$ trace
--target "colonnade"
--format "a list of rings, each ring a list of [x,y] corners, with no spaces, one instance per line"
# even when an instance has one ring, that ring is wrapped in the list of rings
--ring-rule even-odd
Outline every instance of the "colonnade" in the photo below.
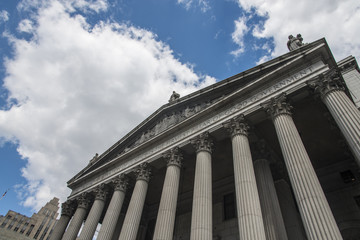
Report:
[[[268,158],[264,157],[253,159],[250,149],[248,137],[249,126],[244,115],[240,115],[222,124],[230,132],[233,156],[234,177],[239,235],[241,240],[278,240],[294,239],[285,229],[286,224],[280,209],[281,201],[277,196],[277,188],[285,183],[274,183],[269,166]],[[337,240],[342,239],[340,232],[326,198],[302,141],[292,118],[291,107],[287,101],[284,93],[261,105],[271,118],[274,125],[290,181],[300,213],[303,226],[308,240]],[[192,139],[191,143],[196,150],[195,176],[194,183],[190,240],[208,240],[213,238],[212,207],[212,154],[214,142],[211,136],[207,131]],[[332,74],[308,83],[322,94],[322,99],[342,131],[356,159],[360,164],[360,113],[347,96],[339,83],[339,75]],[[72,202],[63,202],[61,215],[50,240],[75,240],[87,212],[89,213],[78,239],[85,240],[92,239],[96,226],[103,211],[105,198],[109,197],[106,185],[101,185],[96,188],[95,199],[91,205],[87,194],[82,194],[76,201],[76,210]],[[154,231],[154,240],[165,240],[173,237],[181,171],[182,157],[180,148],[176,147],[163,155],[167,162],[167,166],[163,188]],[[148,163],[142,163],[136,170],[136,181],[118,240],[135,240],[139,227],[151,173]],[[127,188],[128,181],[125,175],[120,175],[113,180],[114,191],[97,239],[102,240],[111,240],[122,208]],[[302,232],[299,227],[292,232]],[[291,211],[291,206],[289,202],[286,207]],[[280,191],[289,192],[284,189]]]

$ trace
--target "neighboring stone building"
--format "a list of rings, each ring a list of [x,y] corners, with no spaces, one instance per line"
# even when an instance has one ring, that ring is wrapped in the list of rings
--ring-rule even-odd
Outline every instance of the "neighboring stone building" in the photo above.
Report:
[[[175,92],[171,96],[169,102],[161,107],[106,151],[90,160],[89,164],[68,182],[68,186],[72,191],[67,201],[63,203],[61,217],[53,232],[52,239],[74,240],[79,235],[78,240],[92,239],[98,223],[102,223],[97,239],[142,240],[189,239],[193,240],[232,239],[251,240],[326,240],[337,239],[360,240],[360,112],[354,104],[359,96],[359,68],[353,56],[336,63],[324,38],[304,45],[301,35],[289,37],[288,45],[290,52],[184,97]]]
[[[58,215],[59,203],[59,199],[55,197],[49,202],[46,205],[40,209],[38,213],[33,214],[30,218],[26,216],[16,212],[9,210],[7,214],[0,220],[0,240],[26,240],[31,239],[46,240],[50,238],[52,229],[57,221],[56,219]]]

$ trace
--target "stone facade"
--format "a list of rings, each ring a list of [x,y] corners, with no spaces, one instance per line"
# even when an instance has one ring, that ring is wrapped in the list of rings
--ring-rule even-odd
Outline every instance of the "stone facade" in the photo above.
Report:
[[[360,73],[355,58],[349,57],[339,62],[334,60],[325,39],[303,45],[301,35],[289,38],[288,45],[290,52],[281,56],[184,97],[174,92],[169,101],[106,151],[90,160],[89,164],[68,182],[68,187],[72,189],[51,239],[92,239],[97,223],[102,223],[97,239],[150,240],[180,239],[209,240],[263,239],[320,240],[338,239],[353,240],[360,239],[360,112],[357,108],[360,82]]]
[[[28,217],[19,213],[9,210],[7,214],[1,219],[0,224],[0,240],[24,240],[33,239],[46,240],[50,239],[51,234],[54,227],[57,221],[56,219],[58,215],[59,203],[59,198],[54,198],[38,211],[38,213],[33,214],[32,217]]]

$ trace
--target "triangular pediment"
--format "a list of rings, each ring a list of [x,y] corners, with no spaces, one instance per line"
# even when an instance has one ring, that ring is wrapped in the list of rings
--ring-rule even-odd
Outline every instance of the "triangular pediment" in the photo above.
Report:
[[[69,186],[74,181],[96,170],[106,163],[134,149],[145,145],[165,133],[170,129],[179,126],[190,119],[196,119],[196,116],[216,105],[218,107],[219,103],[224,99],[258,79],[266,80],[286,73],[291,66],[303,64],[307,56],[314,55],[323,59],[327,59],[327,64],[336,66],[336,64],[326,43],[325,39],[321,39],[317,41],[290,52],[279,57],[221,81],[188,95],[175,100],[162,106],[121,139],[99,156],[95,156],[84,169],[68,182]]]

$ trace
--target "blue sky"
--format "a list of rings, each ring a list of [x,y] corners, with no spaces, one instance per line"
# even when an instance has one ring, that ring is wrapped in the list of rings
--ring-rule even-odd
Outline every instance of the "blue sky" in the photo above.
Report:
[[[97,152],[101,153],[167,101],[174,89],[183,96],[215,82],[226,78],[287,52],[286,44],[288,35],[301,33],[305,42],[311,42],[325,36],[337,61],[353,54],[358,60],[360,56],[360,9],[360,2],[353,0],[336,1],[322,0],[285,1],[245,0],[66,0],[6,0],[0,2],[0,150],[0,195],[10,189],[0,201],[0,214],[4,215],[9,209],[30,215],[55,196],[63,202],[70,193],[65,182],[82,169]]]

